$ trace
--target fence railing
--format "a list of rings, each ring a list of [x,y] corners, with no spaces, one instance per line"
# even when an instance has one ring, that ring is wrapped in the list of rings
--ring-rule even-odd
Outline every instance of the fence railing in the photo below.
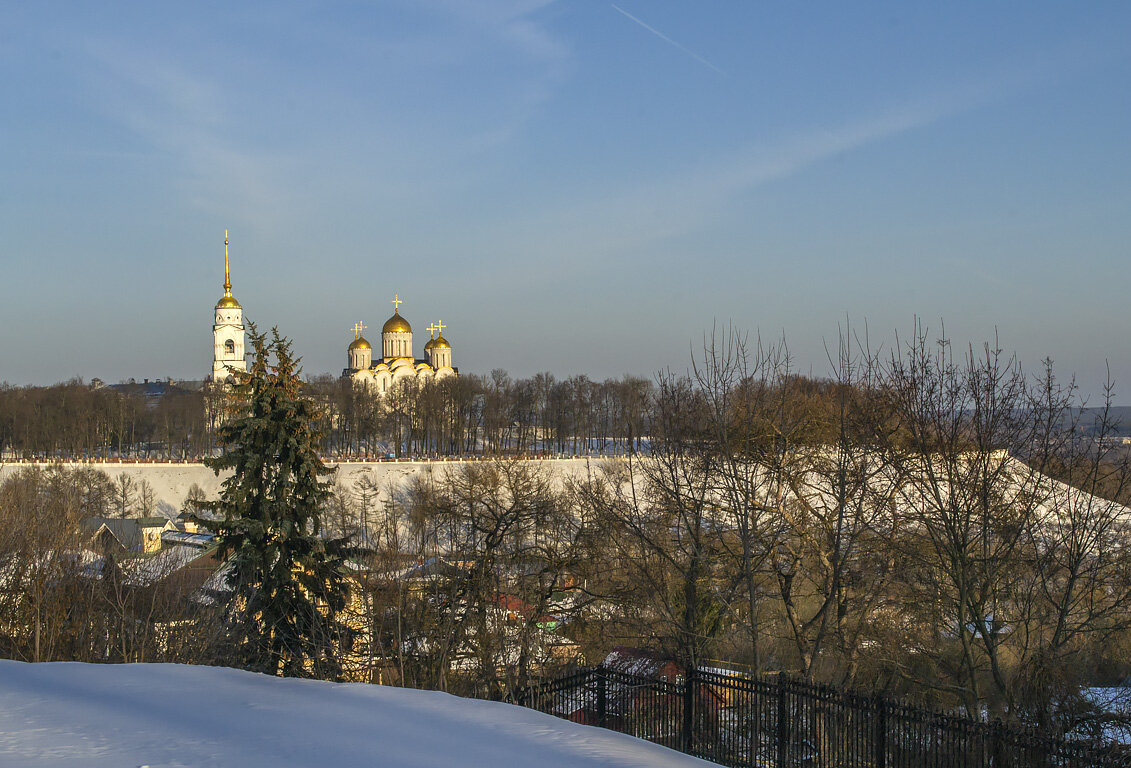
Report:
[[[944,714],[898,702],[779,676],[758,677],[694,670],[672,682],[600,668],[586,669],[518,691],[514,702],[576,722],[603,727],[652,741],[722,765],[778,768],[1131,768],[1131,752],[1124,747],[1046,737],[1020,727]]]

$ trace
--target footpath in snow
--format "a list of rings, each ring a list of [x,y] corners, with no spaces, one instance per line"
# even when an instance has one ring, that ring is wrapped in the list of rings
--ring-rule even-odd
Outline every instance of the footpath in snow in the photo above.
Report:
[[[0,660],[0,766],[91,768],[216,768],[230,766],[241,768],[450,768],[454,766],[587,768],[678,767],[707,766],[712,764],[608,730],[575,724],[528,709],[500,703],[462,699],[441,693],[378,686],[277,678],[224,668],[166,664],[96,665],[73,663],[30,664]]]

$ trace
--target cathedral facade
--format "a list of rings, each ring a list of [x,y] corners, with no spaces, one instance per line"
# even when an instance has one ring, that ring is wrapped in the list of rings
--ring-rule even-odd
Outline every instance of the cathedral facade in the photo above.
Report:
[[[347,365],[342,375],[357,384],[375,392],[386,392],[397,379],[414,378],[420,380],[434,380],[458,375],[458,370],[452,366],[452,348],[442,334],[443,324],[437,323],[428,327],[430,339],[424,346],[424,359],[415,358],[413,350],[413,331],[408,321],[399,314],[400,298],[396,294],[393,300],[394,314],[383,324],[381,336],[381,356],[374,361],[372,345],[363,337],[364,324],[359,323],[353,327],[355,337],[347,350]]]

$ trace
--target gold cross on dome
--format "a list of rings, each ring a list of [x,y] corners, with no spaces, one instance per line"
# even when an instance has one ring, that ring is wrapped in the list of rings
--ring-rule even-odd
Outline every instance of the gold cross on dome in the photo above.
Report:
[[[445,326],[442,322],[438,321],[435,325],[437,332],[437,336],[442,336],[442,331]]]
[[[360,338],[364,330],[367,326],[364,325],[364,323],[360,321],[354,325],[351,330],[355,333],[355,339]]]
[[[427,329],[430,333],[430,337],[433,338],[435,337],[435,333],[437,329],[435,325],[431,325],[427,327]]]
[[[399,305],[404,302],[399,299],[399,294],[395,294],[395,298],[390,302],[393,303],[395,308],[395,313],[399,314]]]

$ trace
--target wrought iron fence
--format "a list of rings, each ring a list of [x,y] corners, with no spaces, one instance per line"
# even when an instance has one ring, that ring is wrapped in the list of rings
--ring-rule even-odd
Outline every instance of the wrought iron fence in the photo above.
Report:
[[[1054,738],[998,722],[983,722],[781,676],[759,677],[695,670],[672,682],[597,667],[583,670],[521,690],[514,696],[516,703],[580,723],[608,728],[661,744],[727,766],[791,768],[1131,768],[1131,753],[1125,747]]]

